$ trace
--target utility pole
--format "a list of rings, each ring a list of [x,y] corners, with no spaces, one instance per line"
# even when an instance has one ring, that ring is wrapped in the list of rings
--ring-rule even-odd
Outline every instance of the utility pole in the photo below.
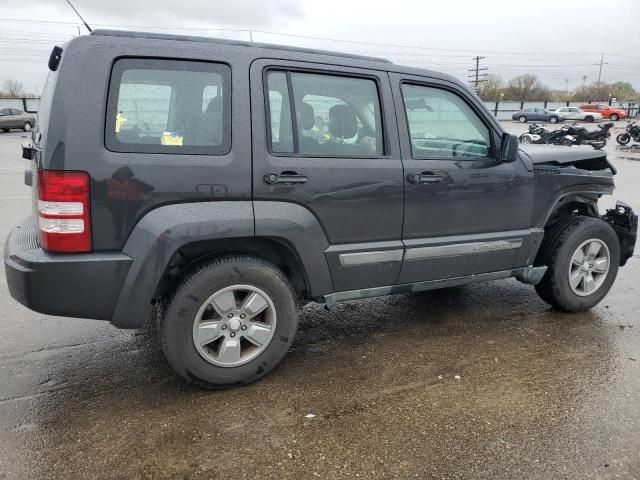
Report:
[[[583,75],[582,77],[583,81],[583,90],[585,89],[586,85],[586,80],[588,77],[587,75]]]
[[[486,72],[489,68],[480,68],[480,60],[487,58],[482,56],[477,56],[472,59],[475,61],[475,68],[470,69],[468,71],[472,73],[467,77],[471,79],[470,81],[474,86],[474,90],[477,94],[478,90],[479,84],[486,81],[487,73],[479,73],[482,72]]]
[[[568,87],[569,79],[565,79],[565,96],[568,96]]]
[[[600,99],[601,82],[602,70],[603,65],[607,64],[609,62],[604,62],[604,55],[605,54],[601,53],[601,59],[599,63],[599,72],[598,78],[597,89],[597,101],[601,100]],[[597,65],[598,65],[598,64],[594,64]]]

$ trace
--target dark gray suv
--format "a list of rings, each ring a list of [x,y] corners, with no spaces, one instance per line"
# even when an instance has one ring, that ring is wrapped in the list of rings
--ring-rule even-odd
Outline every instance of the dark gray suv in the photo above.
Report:
[[[266,375],[281,361],[295,337],[299,303],[309,301],[327,303],[512,277],[533,285],[546,302],[569,313],[591,308],[609,292],[619,268],[633,254],[638,218],[623,202],[600,216],[597,198],[613,192],[615,170],[602,152],[535,146],[519,151],[517,138],[508,134],[465,84],[440,73],[400,66],[381,59],[224,40],[99,30],[55,48],[49,62],[50,72],[31,143],[22,152],[30,160],[35,214],[14,229],[4,249],[7,278],[12,296],[31,309],[47,314],[108,320],[118,328],[139,328],[153,304],[160,305],[159,331],[169,364],[186,380],[212,389],[245,384]]]

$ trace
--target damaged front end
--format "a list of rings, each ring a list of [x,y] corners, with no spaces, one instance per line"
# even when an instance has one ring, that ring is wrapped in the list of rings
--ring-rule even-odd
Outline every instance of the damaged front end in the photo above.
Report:
[[[637,237],[638,219],[638,215],[634,213],[631,207],[625,203],[618,201],[614,209],[609,209],[601,218],[612,226],[618,237],[620,244],[620,266],[624,266],[628,260],[633,254]]]
[[[614,177],[617,173],[616,169],[609,161],[604,152],[590,149],[532,145],[521,147],[520,151],[530,163],[530,169],[535,173],[536,191],[536,201],[535,214],[536,224],[547,228],[567,215],[584,215],[600,218],[609,224],[615,230],[620,246],[620,266],[624,265],[633,254],[637,237],[638,217],[630,206],[623,202],[617,202],[615,208],[607,210],[605,214],[601,216],[598,211],[598,199],[605,194],[614,194]]]

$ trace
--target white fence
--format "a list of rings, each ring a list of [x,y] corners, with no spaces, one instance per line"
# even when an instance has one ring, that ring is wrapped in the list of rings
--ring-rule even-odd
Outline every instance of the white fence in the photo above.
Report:
[[[37,113],[38,110],[39,98],[0,98],[0,109],[5,108],[12,108],[17,109],[31,113]]]
[[[489,110],[495,115],[498,120],[511,120],[512,114],[523,109],[532,107],[545,108],[549,110],[555,110],[562,107],[578,107],[585,104],[585,102],[562,102],[540,101],[485,101],[484,103]],[[639,104],[631,102],[623,103],[615,102],[612,106],[624,109],[629,117],[637,117]]]

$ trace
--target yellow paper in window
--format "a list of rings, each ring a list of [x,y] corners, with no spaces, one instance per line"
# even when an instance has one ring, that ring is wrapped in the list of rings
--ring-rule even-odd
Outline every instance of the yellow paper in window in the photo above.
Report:
[[[164,133],[161,138],[161,144],[163,145],[178,146],[182,146],[183,144],[183,137],[176,134],[172,132],[164,132]]]
[[[123,124],[127,122],[127,120],[122,114],[122,112],[117,112],[116,116],[115,129],[115,133],[119,133],[123,125]]]

